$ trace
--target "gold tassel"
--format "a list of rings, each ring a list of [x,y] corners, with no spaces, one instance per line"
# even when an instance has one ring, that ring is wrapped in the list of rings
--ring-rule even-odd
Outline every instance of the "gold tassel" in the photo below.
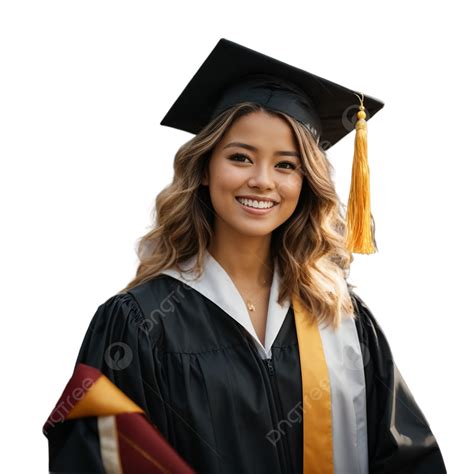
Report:
[[[365,108],[363,104],[363,93],[361,98],[356,94],[360,101],[359,110],[357,114],[356,131],[351,186],[347,210],[347,248],[352,252],[362,254],[372,254],[377,250],[374,233],[372,227],[370,203],[370,172],[368,164],[367,141],[367,128]]]

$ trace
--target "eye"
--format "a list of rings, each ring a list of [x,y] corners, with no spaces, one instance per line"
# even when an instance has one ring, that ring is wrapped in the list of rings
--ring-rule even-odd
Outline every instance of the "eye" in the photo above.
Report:
[[[241,153],[236,153],[229,156],[229,159],[233,161],[244,162],[245,158],[246,159],[250,160],[249,156],[245,154]],[[298,167],[295,164],[289,161],[284,161],[279,163],[278,162],[278,166],[283,165],[289,165],[289,167],[285,167],[282,169],[289,169],[294,170]],[[237,158],[242,158],[243,160],[239,159]]]
[[[281,164],[286,165],[290,165],[291,168],[284,168],[286,169],[290,169],[294,170],[296,169],[296,165],[295,165],[291,162],[287,161],[285,162],[280,162],[279,165]]]
[[[229,159],[233,161],[238,161],[242,162],[242,160],[236,160],[235,158],[241,157],[245,159],[245,158],[250,159],[247,155],[240,153],[236,153],[229,156]]]

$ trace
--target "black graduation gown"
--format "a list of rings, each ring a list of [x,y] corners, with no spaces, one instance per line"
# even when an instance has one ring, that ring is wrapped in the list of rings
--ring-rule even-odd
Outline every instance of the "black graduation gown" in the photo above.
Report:
[[[262,360],[248,332],[212,301],[182,282],[168,275],[163,274],[125,293],[112,296],[98,308],[87,331],[76,362],[96,367],[143,409],[153,423],[184,460],[198,473],[303,473],[303,422],[283,427],[285,434],[278,443],[271,443],[269,434],[301,400],[302,391],[298,342],[292,305],[272,346],[272,359]],[[367,402],[367,426],[370,473],[438,474],[446,472],[440,450],[426,420],[394,364],[387,340],[370,311],[358,295],[351,292],[357,316],[356,323],[357,333],[363,349]],[[97,464],[87,464],[87,456],[77,456],[78,451],[87,452],[88,440],[83,436],[85,419],[77,419],[62,427],[61,437],[75,441],[67,443],[50,443],[50,470],[60,472],[75,472],[77,459],[81,458],[81,469],[96,473]]]

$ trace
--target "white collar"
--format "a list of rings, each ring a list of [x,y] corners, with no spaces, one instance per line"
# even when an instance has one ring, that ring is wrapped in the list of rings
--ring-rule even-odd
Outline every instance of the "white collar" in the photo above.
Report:
[[[271,347],[279,332],[290,307],[290,299],[287,298],[282,306],[277,302],[280,286],[280,278],[278,272],[278,261],[274,259],[274,270],[270,293],[265,335],[265,346],[263,346],[258,338],[248,312],[246,304],[229,275],[206,249],[205,253],[203,274],[200,279],[196,279],[196,273],[190,273],[197,257],[195,255],[181,265],[186,273],[185,275],[174,268],[160,271],[181,281],[182,281],[212,301],[242,326],[246,329],[253,339],[261,358],[271,358]]]

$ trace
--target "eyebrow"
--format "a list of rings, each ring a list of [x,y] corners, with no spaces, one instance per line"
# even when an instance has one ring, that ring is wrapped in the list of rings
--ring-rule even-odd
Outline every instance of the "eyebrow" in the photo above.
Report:
[[[241,142],[231,142],[224,146],[224,150],[225,148],[234,147],[239,147],[247,149],[256,153],[259,149],[251,145]],[[301,158],[301,154],[295,151],[278,151],[274,154],[276,155],[285,156],[293,156],[299,158]]]

